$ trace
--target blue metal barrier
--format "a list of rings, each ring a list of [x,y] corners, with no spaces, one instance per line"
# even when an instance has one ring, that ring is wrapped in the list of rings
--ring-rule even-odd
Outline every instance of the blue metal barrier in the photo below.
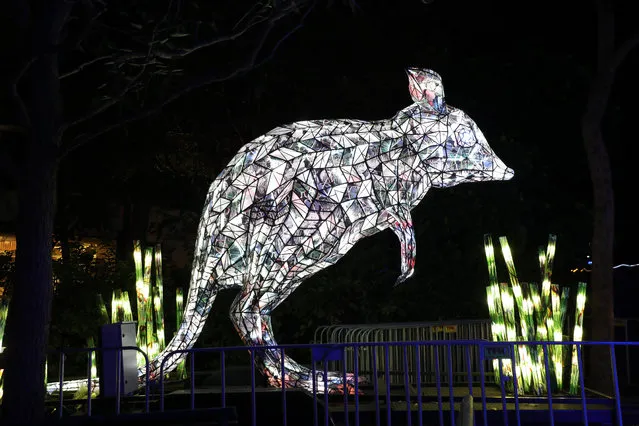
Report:
[[[312,345],[289,345],[254,347],[197,348],[172,352],[161,362],[157,390],[144,381],[145,412],[171,414],[174,410],[188,408],[192,411],[236,408],[238,423],[254,426],[277,424],[296,424],[329,425],[333,420],[345,425],[422,425],[426,424],[455,425],[462,399],[469,394],[480,404],[474,409],[476,425],[581,424],[608,423],[622,426],[629,414],[622,409],[615,351],[617,347],[639,346],[639,342],[495,342],[480,340],[449,340],[445,341],[373,342]],[[550,374],[545,375],[545,395],[530,396],[520,394],[516,350],[529,344],[541,348],[545,369],[550,372],[550,351],[558,345],[576,349],[580,391],[576,397],[553,390]],[[307,365],[311,370],[312,390],[304,391],[287,388],[283,379],[280,389],[258,387],[254,360],[265,350],[278,350],[282,360],[293,351],[307,353],[312,361]],[[601,347],[609,350],[614,395],[604,396],[591,392],[584,386],[582,350],[587,347]],[[172,354],[186,353],[189,361],[188,395],[184,392],[166,392],[167,377],[164,373],[164,363]],[[227,370],[230,352],[247,352],[246,361],[250,371],[250,386],[243,389],[227,385]],[[204,388],[196,386],[196,359],[206,358],[205,354],[217,354],[220,375],[219,386]],[[451,356],[456,351],[463,353],[466,365],[470,365],[472,351],[479,352],[479,384],[472,378],[468,367],[468,379],[462,387],[453,379]],[[353,390],[345,386],[332,393],[320,391],[329,388],[327,381],[329,362],[353,368]],[[422,362],[416,362],[413,372],[410,360],[420,358],[425,353],[434,354],[435,386],[426,386],[422,380],[412,380],[411,375],[421,377]],[[392,385],[390,378],[389,360],[393,350],[403,358],[403,385]],[[483,373],[494,358],[498,363],[500,372],[504,363],[512,363],[512,377],[500,373],[498,384]],[[372,369],[368,384],[359,383],[362,352],[373,355]],[[185,396],[184,402],[171,402],[172,408],[167,407],[167,399]],[[88,391],[86,416],[91,416],[91,395]],[[63,392],[59,394],[60,417],[63,409]],[[337,369],[346,383],[346,367]],[[91,348],[74,351],[91,353],[101,349]],[[443,375],[439,366],[444,362],[449,370]],[[64,368],[60,369],[59,383],[64,383]],[[115,412],[120,413],[120,394]],[[424,347],[437,349],[431,352],[424,352]],[[131,346],[119,350],[140,350]],[[512,389],[506,390],[510,380]],[[90,378],[84,381],[90,387]]]
[[[92,370],[92,353],[117,351],[116,360],[116,376],[119,380],[122,374],[122,355],[123,351],[135,351],[141,353],[144,358],[147,378],[149,370],[149,362],[148,355],[138,347],[132,346],[121,346],[123,347],[107,348],[96,347],[88,348],[62,348],[48,353],[54,353],[59,355],[59,361],[58,382],[47,385],[47,391],[50,393],[58,391],[58,398],[57,417],[62,420],[64,412],[64,392],[74,392],[80,389],[82,385],[87,385],[87,403],[86,414],[88,417],[92,416],[92,390],[98,389],[99,378],[93,377]],[[67,356],[74,353],[87,353],[87,378],[83,379],[67,381],[64,380],[65,372],[65,364]],[[121,399],[121,386],[116,386],[116,394],[115,399],[116,407],[116,415],[120,415]],[[149,414],[149,386],[148,381],[144,380],[145,408],[145,412]]]

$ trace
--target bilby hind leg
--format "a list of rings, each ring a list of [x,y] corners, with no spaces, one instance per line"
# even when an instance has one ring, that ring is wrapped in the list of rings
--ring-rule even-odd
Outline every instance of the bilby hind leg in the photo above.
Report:
[[[277,342],[273,334],[270,316],[267,312],[270,302],[280,303],[289,295],[290,291],[285,294],[271,291],[271,285],[276,284],[272,281],[261,282],[248,284],[236,298],[230,309],[230,317],[243,342],[249,346],[276,346]],[[274,384],[281,379],[281,354],[278,350],[266,349],[264,350],[256,351],[256,362],[261,371],[268,376],[270,382]],[[286,357],[285,362],[285,368],[292,371],[303,368],[290,358]]]
[[[250,346],[276,346],[277,342],[274,336],[271,321],[271,312],[289,296],[302,282],[289,280],[279,283],[271,281],[264,282],[260,285],[250,284],[238,295],[231,308],[231,318],[244,343]],[[256,352],[255,358],[257,366],[267,377],[271,386],[282,386],[282,377],[284,377],[284,385],[288,387],[303,388],[311,392],[313,388],[312,370],[301,365],[285,354],[284,359],[284,374],[282,374],[282,353],[280,349],[265,349]],[[330,391],[339,392],[343,385],[344,379],[344,373],[330,372],[327,376],[326,381]],[[316,392],[324,393],[324,382],[323,371],[316,371],[315,382]],[[347,384],[353,384],[355,379],[353,374],[346,374]]]

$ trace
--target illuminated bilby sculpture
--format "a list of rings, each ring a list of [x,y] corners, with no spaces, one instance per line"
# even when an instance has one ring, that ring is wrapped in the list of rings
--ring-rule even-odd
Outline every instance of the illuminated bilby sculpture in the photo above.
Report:
[[[152,362],[150,378],[158,377],[161,360],[166,356],[165,373],[175,368],[183,355],[169,352],[192,347],[201,332],[218,290],[230,288],[241,289],[230,310],[231,318],[244,343],[251,346],[275,345],[270,315],[306,278],[338,261],[360,239],[390,227],[399,239],[401,247],[401,274],[396,283],[404,281],[413,273],[416,249],[410,212],[431,187],[447,187],[466,182],[510,179],[514,174],[495,154],[474,122],[462,111],[446,105],[440,76],[433,71],[412,68],[407,70],[413,104],[397,113],[392,119],[370,122],[351,119],[302,121],[276,128],[242,147],[211,185],[199,225],[189,292],[182,325],[162,354]],[[257,361],[272,385],[281,386],[282,377],[280,351],[266,349],[258,352]],[[286,357],[284,385],[312,389],[311,371]],[[328,375],[329,388],[341,385],[343,380],[339,372]],[[318,373],[318,391],[323,392],[323,373]]]

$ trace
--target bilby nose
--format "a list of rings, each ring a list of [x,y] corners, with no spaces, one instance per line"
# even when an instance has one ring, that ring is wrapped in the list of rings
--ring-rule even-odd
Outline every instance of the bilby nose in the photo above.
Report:
[[[503,176],[503,180],[509,180],[513,178],[514,176],[514,170],[510,168],[506,168],[506,169]]]

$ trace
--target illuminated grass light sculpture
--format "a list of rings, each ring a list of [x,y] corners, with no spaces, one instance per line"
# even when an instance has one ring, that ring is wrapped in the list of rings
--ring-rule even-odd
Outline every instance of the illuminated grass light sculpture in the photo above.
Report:
[[[489,275],[489,285],[486,289],[488,307],[492,325],[493,341],[563,341],[564,332],[569,296],[569,288],[550,283],[556,244],[556,236],[550,235],[546,250],[540,249],[539,256],[542,284],[541,295],[538,286],[534,283],[519,283],[511,251],[506,237],[499,237],[502,253],[509,275],[510,287],[504,283],[498,284],[497,274],[493,243],[491,235],[485,235],[484,243]],[[546,372],[544,360],[543,348],[538,345],[517,345],[515,350],[516,372],[518,380],[518,391],[522,394],[534,394],[538,395],[546,393],[546,374],[550,374],[553,390],[564,390],[564,367],[567,362],[567,354],[563,345],[548,345],[548,352],[550,371]],[[581,339],[582,322],[585,303],[585,283],[579,283],[576,301],[576,319],[574,339]],[[570,384],[568,392],[577,393],[579,376],[575,347],[572,352]],[[500,374],[512,378],[513,372],[510,360],[503,360],[501,373],[495,360],[493,364],[496,382],[500,383]],[[511,380],[506,382],[509,391],[513,391]]]
[[[138,323],[137,340],[138,347],[142,348],[151,359],[164,349],[165,343],[163,300],[162,255],[160,243],[154,247],[147,247],[143,250],[140,241],[134,241],[134,257],[136,272],[137,316]],[[144,367],[144,357],[139,353],[138,358],[138,367]],[[155,283],[152,282],[155,277]]]

